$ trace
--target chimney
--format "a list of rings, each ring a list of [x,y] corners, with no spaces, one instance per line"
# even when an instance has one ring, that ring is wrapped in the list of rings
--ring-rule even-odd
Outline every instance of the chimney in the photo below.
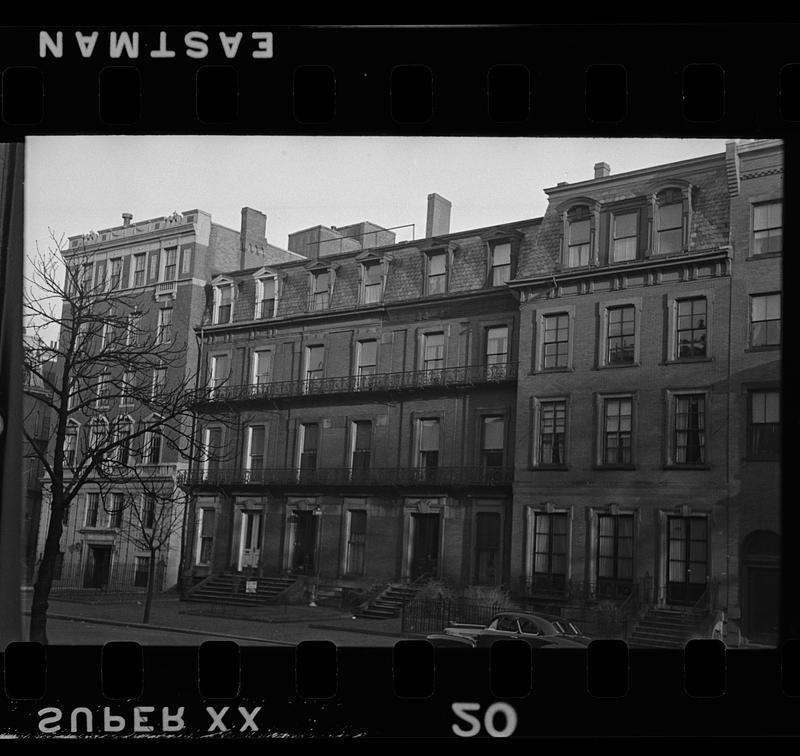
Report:
[[[123,223],[123,227],[130,227],[133,216],[131,213],[123,213],[122,215]]]
[[[594,178],[597,179],[606,177],[610,175],[610,167],[608,163],[604,162],[597,162],[594,167]]]
[[[263,250],[266,242],[266,226],[267,216],[259,211],[245,206],[241,211],[241,231],[240,235],[241,253],[241,259],[240,263],[241,267],[248,267],[247,257],[250,252],[255,253],[256,248]]]
[[[450,215],[452,205],[450,201],[435,193],[430,193],[428,197],[426,225],[426,238],[447,234],[450,232]]]

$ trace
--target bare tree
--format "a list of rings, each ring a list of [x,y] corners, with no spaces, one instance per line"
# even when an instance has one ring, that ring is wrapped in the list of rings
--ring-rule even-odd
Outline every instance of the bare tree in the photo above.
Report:
[[[175,333],[165,322],[153,323],[153,314],[144,309],[142,295],[122,288],[119,272],[92,276],[92,257],[79,250],[66,252],[64,240],[51,233],[51,245],[47,253],[39,252],[31,262],[24,303],[31,343],[42,343],[38,336],[58,331],[58,339],[46,348],[26,348],[25,368],[36,380],[38,391],[28,393],[34,401],[43,403],[51,413],[51,440],[47,450],[27,439],[44,468],[44,488],[49,499],[49,525],[34,587],[29,639],[46,643],[47,610],[63,528],[64,515],[82,490],[98,491],[105,502],[113,491],[125,490],[128,509],[134,518],[141,504],[131,504],[132,490],[160,499],[163,482],[169,475],[166,465],[189,464],[198,456],[192,420],[198,382],[196,372],[187,365],[187,334]],[[161,537],[152,534],[140,542],[153,554],[160,549]],[[161,507],[164,513],[175,509]]]

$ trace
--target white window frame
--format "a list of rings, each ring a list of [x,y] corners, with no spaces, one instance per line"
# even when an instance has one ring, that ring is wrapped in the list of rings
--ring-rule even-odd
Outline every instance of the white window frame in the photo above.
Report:
[[[596,419],[595,452],[595,467],[609,469],[632,469],[638,466],[637,444],[638,440],[638,393],[634,391],[626,392],[602,393],[595,393],[595,415]],[[630,399],[631,405],[630,456],[630,463],[605,463],[605,401],[616,399]]]
[[[115,459],[119,464],[128,465],[132,463],[135,453],[133,447],[130,445],[134,439],[129,439],[128,454],[125,460],[121,459],[123,447],[120,442],[122,438],[121,427],[124,422],[129,425],[128,435],[131,436],[134,432],[135,424],[132,418],[128,415],[121,415],[116,419],[115,436],[115,440],[117,444],[115,451]]]
[[[172,307],[163,307],[158,309],[158,319],[156,337],[156,344],[168,344],[172,342],[172,330],[174,311]],[[170,318],[167,331],[168,338],[164,338],[164,312],[170,312]]]
[[[712,359],[713,351],[714,293],[711,289],[686,290],[679,294],[671,295],[667,303],[667,316],[668,322],[666,363],[688,363],[706,361]],[[678,357],[677,328],[678,323],[677,314],[679,302],[694,299],[706,298],[706,355],[702,357]]]
[[[308,422],[300,422],[298,425],[297,439],[298,439],[296,455],[296,470],[299,476],[301,469],[301,463],[305,440],[306,428],[309,425],[317,425],[317,444],[314,470],[318,469],[318,463],[320,458],[320,454],[322,435],[322,421],[310,421]]]
[[[533,369],[534,373],[568,371],[573,371],[574,339],[575,305],[566,305],[558,306],[553,306],[537,308],[532,316],[535,324],[535,333]],[[544,368],[544,351],[545,317],[566,314],[568,318],[568,342],[567,365],[564,367]]]
[[[666,424],[665,465],[671,469],[707,469],[711,467],[710,458],[711,420],[711,390],[707,387],[690,387],[685,389],[669,389],[665,390],[666,408]],[[704,442],[703,446],[704,462],[698,462],[680,463],[676,461],[675,426],[675,417],[678,396],[697,395],[703,397],[704,405],[703,409],[704,419]]]
[[[231,355],[227,352],[220,353],[209,355],[210,368],[209,395],[210,399],[215,396],[217,390],[220,386],[225,385],[230,378],[231,370]],[[227,374],[223,380],[217,374],[219,361],[226,358],[228,366]]]
[[[278,279],[277,275],[261,276],[256,279],[256,291],[254,317],[255,320],[264,319],[260,312],[262,299],[264,291],[264,285],[266,281],[272,281],[274,286],[274,296],[272,312],[267,318],[273,318],[277,315],[278,301]]]
[[[177,245],[165,247],[161,250],[160,260],[161,258],[161,271],[160,280],[165,282],[170,281],[176,281],[179,276],[179,266],[180,262],[179,257],[179,249]],[[174,253],[174,274],[171,278],[167,279],[168,258],[170,251]]]
[[[419,359],[419,370],[424,372],[441,370],[445,369],[447,362],[447,331],[444,327],[439,329],[432,329],[424,331],[420,334]],[[442,335],[442,363],[441,367],[431,368],[427,368],[425,364],[425,354],[428,337]]]
[[[770,350],[781,349],[784,342],[784,301],[783,292],[774,290],[764,292],[760,291],[748,292],[748,316],[747,339],[747,349],[754,351]],[[767,297],[770,296],[779,296],[780,317],[777,322],[780,322],[780,341],[776,344],[753,345],[752,341],[753,337],[753,308],[754,298],[759,297]],[[769,322],[767,321],[758,321],[761,322]]]
[[[262,454],[263,459],[262,468],[263,468],[266,462],[267,434],[267,423],[259,422],[247,426],[247,449],[245,457],[246,469],[249,471],[253,469],[252,461],[253,441],[253,432],[255,428],[264,428],[264,440]]]
[[[350,423],[350,433],[347,464],[348,470],[352,473],[354,469],[353,464],[353,456],[356,450],[357,428],[357,423],[369,423],[370,427],[370,466],[366,469],[372,468],[375,424],[370,418],[355,418]]]
[[[120,388],[120,407],[129,407],[134,406],[135,402],[128,391],[134,387],[135,371],[124,371],[122,376]]]
[[[155,400],[165,392],[167,383],[167,368],[163,366],[153,368],[151,384],[151,400]],[[160,384],[157,380],[157,376],[163,375],[164,380]]]
[[[78,459],[78,451],[81,425],[74,420],[70,419],[67,422],[67,427],[65,437],[64,450],[63,457],[64,465],[69,468],[73,468]],[[73,459],[71,465],[68,461],[67,456],[69,449],[66,441],[66,437],[74,437],[73,454]]]
[[[530,468],[535,469],[563,469],[569,464],[570,430],[570,396],[562,393],[561,395],[532,397],[531,418],[532,418],[531,453]],[[540,435],[542,418],[542,405],[555,402],[564,402],[565,406],[563,462],[559,464],[549,463],[539,463],[541,447]]]
[[[385,282],[384,267],[382,262],[378,260],[362,262],[361,288],[359,300],[362,305],[380,304],[383,298]],[[377,284],[378,292],[378,296],[376,300],[372,302],[366,302],[367,282],[367,268],[375,267],[380,270],[379,283]]]
[[[781,203],[781,214],[782,218],[785,208],[784,198],[782,197],[753,197],[750,201],[749,255],[756,258],[766,257],[772,255],[778,255],[783,254],[785,243],[785,227],[782,220],[781,231],[781,249],[770,252],[755,252],[755,215],[756,207],[765,205]]]
[[[110,405],[110,391],[111,375],[109,371],[105,370],[98,374],[98,381],[95,388],[96,392],[95,408],[99,409],[108,408]]]
[[[600,339],[598,359],[598,367],[612,369],[640,366],[640,352],[642,315],[642,297],[631,297],[623,299],[611,300],[598,303],[600,324]],[[608,330],[609,310],[626,306],[634,306],[634,358],[631,363],[611,364],[607,362],[608,342]]]
[[[255,349],[252,353],[251,378],[251,385],[254,386],[265,385],[271,382],[273,362],[273,351],[270,347],[266,349]],[[258,373],[261,361],[260,355],[265,355],[269,355],[269,362],[270,370],[266,375],[268,379],[261,384],[258,383],[259,371]]]
[[[499,239],[489,243],[489,279],[488,283],[490,287],[497,287],[504,286],[506,282],[512,280],[513,274],[512,268],[513,264],[513,247],[511,239]],[[499,283],[495,283],[494,277],[495,268],[500,267],[507,267],[505,266],[495,266],[495,257],[497,249],[507,245],[509,258],[508,267],[508,279]]]
[[[234,285],[232,281],[226,281],[214,285],[213,290],[214,309],[213,316],[213,325],[232,323],[235,309],[236,294]],[[224,321],[220,321],[220,309],[222,305],[222,290],[229,287],[231,296],[230,305],[230,311],[228,319]]]
[[[442,467],[443,456],[442,431],[443,428],[442,417],[438,415],[425,415],[416,418],[415,427],[415,442],[414,447],[415,453],[414,468],[419,469],[424,469],[422,463],[422,456],[423,450],[421,449],[422,435],[422,425],[423,421],[428,421],[435,420],[438,425],[437,468]]]
[[[98,528],[102,509],[102,498],[100,492],[95,492],[91,491],[86,493],[86,504],[83,521],[83,528]],[[97,497],[97,506],[95,512],[96,512],[94,524],[89,525],[89,513],[91,510],[90,501],[93,496]]]
[[[123,275],[123,257],[116,257],[114,258],[110,258],[108,262],[109,280],[109,289],[113,291],[124,288],[122,279]],[[115,262],[119,264],[119,271],[117,279],[116,286],[114,286],[114,275],[113,271]]]
[[[211,434],[215,431],[220,431],[220,448],[215,450],[215,452],[220,452],[224,444],[224,430],[219,426],[212,425],[207,427],[203,430],[202,455],[202,468],[204,480],[207,477],[210,469],[210,463],[212,459],[211,448]]]
[[[527,506],[525,512],[525,550],[524,554],[525,568],[525,578],[529,584],[534,584],[535,564],[535,520],[537,515],[566,515],[567,528],[566,539],[565,570],[564,580],[567,586],[571,579],[573,559],[573,511],[571,507],[556,507],[549,504],[540,504],[542,505]]]
[[[129,274],[130,278],[130,288],[140,287],[146,285],[147,281],[147,252],[143,253],[136,253],[132,255]],[[136,275],[137,271],[136,266],[136,262],[141,259],[143,262],[143,266],[141,271],[142,275],[142,279],[140,283],[136,283]]]
[[[611,212],[609,218],[609,248],[608,252],[609,264],[613,264],[623,262],[632,262],[639,258],[641,225],[640,208],[628,208],[626,209],[621,209]],[[616,218],[632,214],[635,218],[635,233],[633,237],[620,237],[626,239],[632,238],[635,240],[633,257],[617,260],[615,255],[617,239],[615,235],[616,225]]]
[[[441,249],[435,249],[425,253],[424,288],[424,294],[427,296],[441,296],[447,294],[450,288],[449,284],[450,280],[450,270],[451,266],[450,253],[445,247]],[[437,292],[430,292],[430,285],[432,258],[442,256],[444,260],[444,271],[443,275],[444,283],[444,287],[443,291]]]
[[[366,338],[357,340],[356,357],[356,369],[355,373],[358,378],[368,378],[378,373],[378,339],[374,338]],[[363,376],[361,372],[363,367],[366,366],[362,363],[364,350],[363,345],[366,343],[375,343],[375,352],[374,373]]]
[[[325,344],[312,344],[305,347],[303,379],[307,387],[310,380],[320,380],[325,377],[326,355]],[[309,369],[311,353],[311,349],[322,349],[322,362],[321,375],[310,378],[309,375]]]
[[[330,310],[333,292],[333,285],[334,277],[332,269],[321,269],[311,270],[311,312]],[[319,277],[324,274],[328,279],[327,289],[318,291],[317,286]],[[327,296],[324,306],[317,306],[317,296],[325,293]]]

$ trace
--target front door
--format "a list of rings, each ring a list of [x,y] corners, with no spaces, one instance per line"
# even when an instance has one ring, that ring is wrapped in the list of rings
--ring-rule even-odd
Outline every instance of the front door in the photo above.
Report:
[[[292,572],[308,574],[312,574],[314,570],[316,545],[316,524],[317,518],[312,511],[304,510],[297,510],[293,512],[294,524],[294,534],[291,567]]]
[[[478,512],[476,518],[475,559],[474,581],[477,585],[495,585],[499,583],[501,575],[500,564],[501,532],[501,517],[499,513],[487,512]]]
[[[436,577],[438,572],[439,542],[439,514],[411,514],[412,540],[412,550],[410,564],[410,576],[412,581],[423,576]]]
[[[110,570],[111,558],[111,546],[106,546],[98,547],[92,546],[89,551],[89,556],[87,561],[84,582],[84,587],[101,589],[107,587]]]
[[[707,587],[708,565],[708,532],[707,519],[703,517],[676,517],[668,517],[667,528],[667,586],[666,599],[668,604],[683,605],[692,605],[700,599]]]
[[[238,569],[241,570],[250,567],[256,567],[260,558],[261,526],[262,512],[242,511],[242,522],[240,546],[240,553]]]
[[[754,641],[774,642],[778,635],[779,627],[780,597],[780,582],[778,569],[773,567],[745,565],[746,577],[745,589],[746,593],[744,622],[746,635]]]

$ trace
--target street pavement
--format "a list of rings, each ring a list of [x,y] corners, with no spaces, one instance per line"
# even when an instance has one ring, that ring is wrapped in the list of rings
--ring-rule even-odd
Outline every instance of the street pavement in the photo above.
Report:
[[[111,641],[135,641],[145,645],[198,645],[209,640],[230,639],[242,645],[294,645],[305,640],[329,640],[340,646],[391,646],[403,637],[399,618],[384,620],[356,619],[349,613],[323,606],[315,607],[304,605],[275,605],[251,608],[183,602],[173,595],[154,598],[149,623],[142,624],[143,603],[135,598],[89,602],[51,598],[48,613],[48,640],[50,644],[83,645],[99,645]],[[26,633],[29,622],[30,595],[26,595],[23,623]]]

